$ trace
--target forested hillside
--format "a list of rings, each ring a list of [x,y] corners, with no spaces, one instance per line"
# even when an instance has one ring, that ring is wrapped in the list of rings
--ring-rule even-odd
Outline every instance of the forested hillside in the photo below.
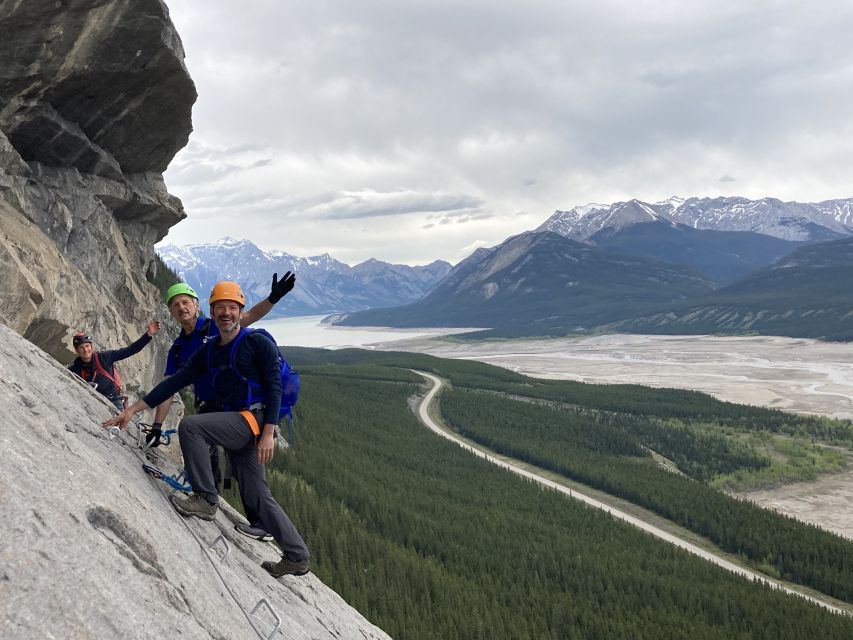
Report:
[[[316,573],[373,621],[396,638],[847,638],[853,633],[853,621],[727,573],[604,515],[493,467],[426,431],[411,412],[410,399],[422,390],[422,379],[406,369],[429,370],[450,380],[454,389],[440,400],[444,420],[495,447],[623,495],[717,540],[753,565],[846,599],[853,599],[853,544],[836,536],[734,500],[708,485],[708,481],[742,471],[748,473],[779,466],[741,436],[752,431],[796,441],[798,436],[850,445],[850,423],[811,419],[719,402],[699,393],[534,380],[479,363],[443,360],[416,354],[292,349],[286,355],[303,372],[303,393],[297,408],[296,447],[274,461],[269,482],[311,545]],[[649,449],[656,448],[692,478],[663,469],[652,461]]]
[[[803,247],[771,266],[757,271],[733,284],[696,299],[675,304],[670,308],[651,314],[642,313],[606,327],[608,331],[625,331],[634,333],[699,334],[709,333],[778,335],[846,341],[853,339],[851,320],[853,314],[853,239],[846,239]]]

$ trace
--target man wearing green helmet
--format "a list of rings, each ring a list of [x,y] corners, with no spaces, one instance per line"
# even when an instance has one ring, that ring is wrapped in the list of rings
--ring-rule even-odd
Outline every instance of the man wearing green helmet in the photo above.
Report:
[[[166,303],[172,317],[182,328],[169,350],[164,376],[174,375],[204,343],[220,334],[216,324],[201,314],[198,295],[188,284],[180,282],[170,286],[166,293]],[[241,319],[241,326],[248,326],[264,317],[280,299],[292,290],[295,284],[295,275],[288,270],[280,281],[274,272],[270,295],[247,311]],[[208,372],[195,380],[193,384],[197,411],[205,413],[205,404],[213,400],[213,372]],[[161,427],[168,413],[171,402],[167,400],[156,407],[153,425],[147,439],[149,446],[156,446],[160,443]],[[259,518],[244,506],[249,526],[240,524],[235,528],[244,535],[263,540],[272,539],[266,531],[256,525]],[[217,486],[220,480],[218,447],[211,450],[211,462]]]

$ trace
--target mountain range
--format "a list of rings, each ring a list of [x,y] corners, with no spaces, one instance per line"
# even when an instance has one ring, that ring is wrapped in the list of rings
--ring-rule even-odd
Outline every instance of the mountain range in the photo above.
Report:
[[[784,202],[774,198],[751,200],[739,197],[687,198],[673,197],[657,203],[648,203],[634,199],[609,205],[590,204],[565,211],[558,210],[541,225],[535,231],[552,231],[577,240],[587,240],[602,230],[617,231],[638,223],[653,222],[668,222],[703,230],[752,232],[792,241],[820,242],[853,235],[853,199],[829,200],[817,203]]]
[[[595,233],[586,242],[610,252],[649,258],[690,267],[721,284],[731,283],[755,270],[769,265],[803,245],[809,241],[792,241],[754,232],[705,230],[663,220],[655,220],[618,229],[606,228]]]
[[[216,281],[231,280],[240,283],[247,297],[247,305],[250,306],[268,296],[273,272],[281,276],[288,270],[297,274],[297,287],[274,307],[271,316],[313,315],[408,304],[418,300],[450,271],[451,264],[438,260],[424,266],[397,265],[371,259],[351,267],[325,254],[306,258],[293,256],[283,251],[263,251],[251,242],[227,237],[215,243],[181,246],[169,245],[158,248],[158,253],[165,264],[204,298]]]
[[[832,200],[813,204],[739,198],[672,198],[654,204],[637,200],[558,211],[536,229],[514,236],[491,248],[480,248],[454,267],[442,260],[418,267],[390,264],[373,259],[351,267],[326,254],[302,259],[282,251],[263,251],[249,241],[226,238],[216,243],[159,248],[161,259],[200,293],[208,291],[217,280],[230,279],[242,283],[250,305],[268,295],[272,272],[296,271],[299,285],[274,309],[277,315],[332,314],[330,322],[347,325],[414,327],[438,326],[490,328],[473,336],[563,335],[572,333],[610,331],[653,333],[759,333],[843,339],[853,333],[844,327],[852,315],[853,273],[853,200]]]
[[[556,213],[534,231],[519,235],[489,249],[480,249],[458,265],[419,302],[395,309],[377,309],[341,316],[336,323],[354,325],[491,327],[490,331],[468,335],[551,335],[595,331],[616,331],[658,333],[736,333],[751,332],[842,339],[853,334],[845,328],[853,312],[849,302],[853,289],[853,200],[833,200],[815,204],[787,203],[771,198],[755,201],[739,198],[675,198],[652,204],[635,200],[608,205],[590,205]]]
[[[340,319],[338,323],[412,327],[420,326],[500,327],[506,332],[544,335],[588,330],[599,325],[633,316],[639,309],[650,310],[711,291],[715,285],[713,281],[690,268],[646,258],[613,253],[575,241],[552,232],[529,232],[510,238],[496,248],[479,250],[453,268],[444,279],[419,302],[393,309],[374,309],[349,315]]]

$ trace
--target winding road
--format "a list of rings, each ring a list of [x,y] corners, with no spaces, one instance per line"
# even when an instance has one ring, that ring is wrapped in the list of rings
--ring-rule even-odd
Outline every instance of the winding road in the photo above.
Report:
[[[421,401],[417,409],[417,416],[429,429],[479,457],[507,470],[545,486],[607,513],[614,517],[629,523],[654,536],[750,580],[759,580],[789,594],[804,598],[834,612],[850,615],[851,611],[831,603],[828,597],[822,598],[810,594],[760,573],[755,572],[704,549],[632,515],[604,503],[582,492],[549,479],[522,467],[490,454],[478,447],[470,444],[454,433],[436,423],[430,415],[431,404],[443,386],[442,379],[423,371],[411,370],[432,382],[433,386]]]

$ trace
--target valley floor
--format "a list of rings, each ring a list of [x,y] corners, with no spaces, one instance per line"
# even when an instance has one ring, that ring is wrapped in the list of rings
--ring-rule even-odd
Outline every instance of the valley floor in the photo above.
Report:
[[[853,344],[767,336],[743,337],[630,335],[618,334],[592,337],[476,342],[418,338],[376,345],[383,349],[421,352],[447,358],[459,358],[483,361],[535,377],[578,380],[592,383],[627,384],[694,389],[708,393],[722,400],[853,420]],[[796,483],[769,490],[751,492],[743,496],[763,506],[775,509],[853,539],[853,470],[825,476],[813,482]]]
[[[427,428],[476,455],[498,466],[595,508],[603,510],[615,518],[629,523],[655,537],[685,550],[727,570],[752,580],[763,581],[790,594],[801,596],[838,613],[849,611],[848,607],[823,595],[813,595],[810,590],[776,580],[764,574],[754,572],[716,548],[712,550],[687,539],[694,537],[678,526],[675,533],[671,522],[667,522],[666,529],[658,525],[663,521],[644,509],[632,505],[633,514],[618,508],[619,499],[586,486],[572,482],[561,476],[552,474],[535,466],[499,454],[456,433],[442,424],[439,411],[430,406],[444,383],[437,376],[419,371],[415,371],[431,383],[432,387],[417,408],[417,416]]]

